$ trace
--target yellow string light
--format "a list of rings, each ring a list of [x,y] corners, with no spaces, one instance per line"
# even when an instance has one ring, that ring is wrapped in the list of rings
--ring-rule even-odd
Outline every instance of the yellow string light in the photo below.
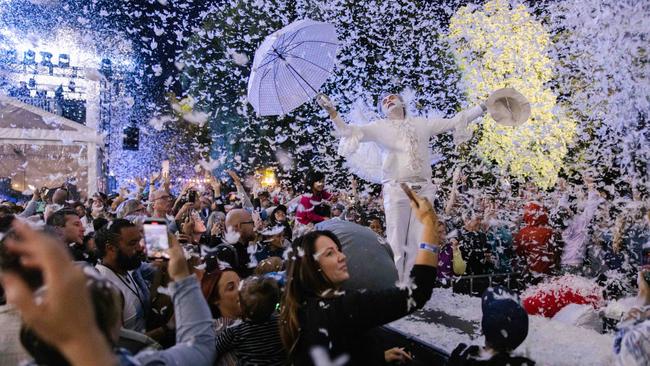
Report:
[[[523,125],[516,128],[498,125],[490,116],[483,118],[482,135],[476,148],[480,157],[494,161],[514,176],[531,180],[540,187],[547,188],[554,185],[566,154],[568,145],[575,135],[576,122],[566,117],[557,106],[556,96],[546,84],[552,79],[552,61],[548,55],[550,36],[541,23],[535,20],[524,5],[515,3],[511,6],[509,0],[491,0],[484,4],[482,11],[467,6],[460,8],[450,21],[448,37],[461,71],[464,84],[467,88],[467,100],[473,104],[485,100],[491,91],[505,87],[513,87],[527,97],[531,104],[531,118]]]
[[[273,168],[265,168],[262,173],[262,177],[260,183],[263,187],[272,187],[276,185],[276,178],[275,173]]]

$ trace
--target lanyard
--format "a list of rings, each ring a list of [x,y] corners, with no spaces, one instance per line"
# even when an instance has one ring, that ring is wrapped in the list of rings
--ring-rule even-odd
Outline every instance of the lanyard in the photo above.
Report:
[[[126,275],[126,281],[121,275],[116,272],[111,268],[105,265],[103,266],[107,268],[112,272],[113,272],[118,279],[136,296],[138,300],[142,307],[143,312],[146,312],[146,308],[143,300],[140,295],[139,287],[134,279],[127,270]],[[128,282],[134,283],[132,288]]]

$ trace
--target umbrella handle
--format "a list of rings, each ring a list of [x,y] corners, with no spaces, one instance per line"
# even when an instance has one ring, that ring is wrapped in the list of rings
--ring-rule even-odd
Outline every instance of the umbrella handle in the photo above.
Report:
[[[316,101],[323,100],[330,101],[329,97],[324,93],[320,92],[322,93],[315,94],[317,95],[315,97]]]
[[[316,101],[319,106],[326,110],[333,109],[335,108],[334,104],[331,100],[326,94],[322,93],[318,93],[315,98]]]

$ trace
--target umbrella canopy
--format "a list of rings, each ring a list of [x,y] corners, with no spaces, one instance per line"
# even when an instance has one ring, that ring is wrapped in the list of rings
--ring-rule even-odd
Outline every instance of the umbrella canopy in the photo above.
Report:
[[[306,19],[294,22],[275,32],[266,38],[256,52],[248,85],[248,100],[253,106],[259,115],[264,116],[286,114],[314,97],[330,75],[334,66],[336,53],[339,45],[334,26],[330,24]]]

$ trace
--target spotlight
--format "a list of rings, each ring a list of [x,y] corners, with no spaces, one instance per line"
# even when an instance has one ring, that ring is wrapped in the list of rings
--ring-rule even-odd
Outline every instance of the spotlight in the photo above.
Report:
[[[59,67],[65,68],[70,67],[70,56],[67,54],[59,54]]]
[[[52,53],[48,52],[41,51],[40,54],[42,59],[41,61],[41,65],[44,66],[52,66],[52,62],[51,61],[52,57]]]
[[[30,49],[30,50],[24,52],[24,64],[35,64],[35,57],[36,55],[34,51]]]

